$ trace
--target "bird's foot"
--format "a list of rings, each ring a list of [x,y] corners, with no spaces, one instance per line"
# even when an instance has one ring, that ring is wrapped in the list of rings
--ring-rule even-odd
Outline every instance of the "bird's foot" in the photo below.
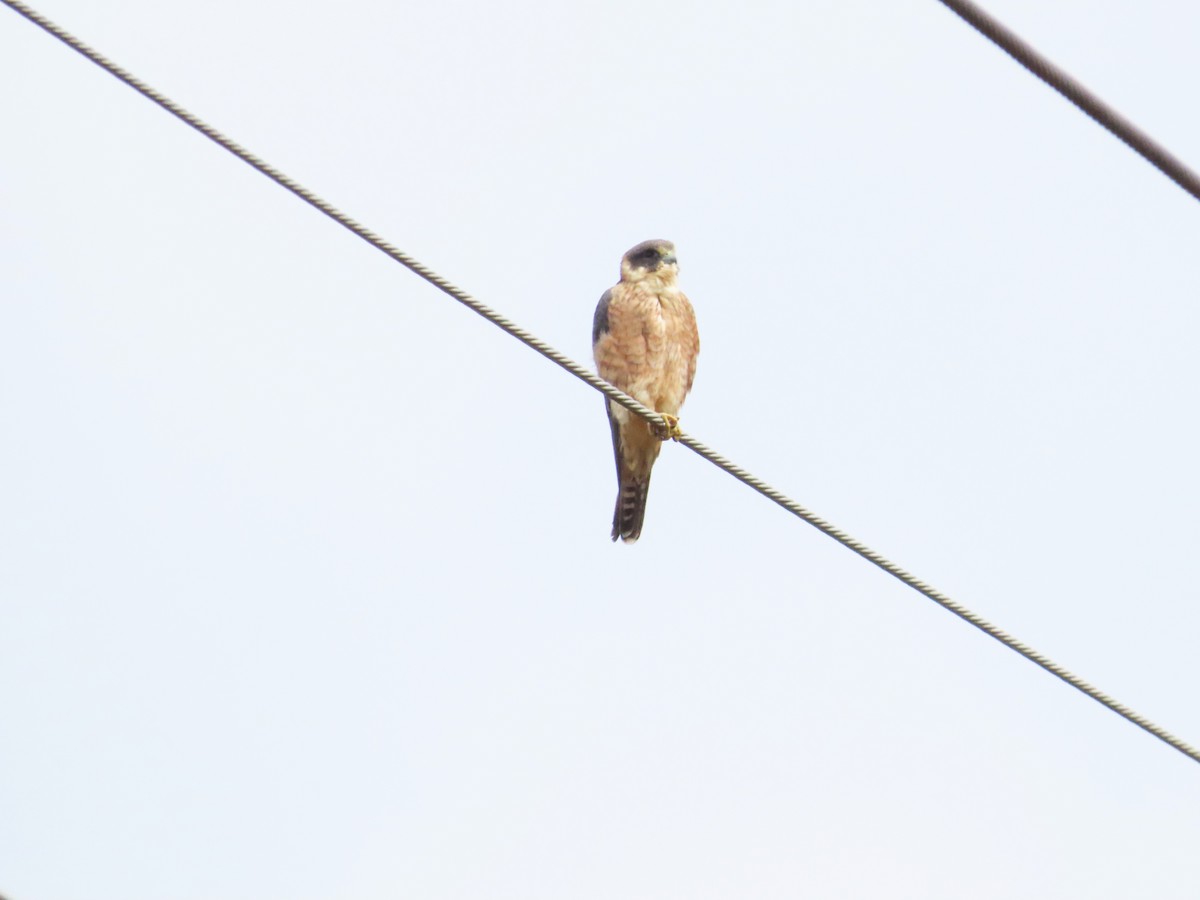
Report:
[[[657,438],[662,441],[671,440],[677,440],[682,436],[682,432],[679,426],[679,418],[668,414],[660,413],[661,422],[652,423],[651,426],[652,431]]]

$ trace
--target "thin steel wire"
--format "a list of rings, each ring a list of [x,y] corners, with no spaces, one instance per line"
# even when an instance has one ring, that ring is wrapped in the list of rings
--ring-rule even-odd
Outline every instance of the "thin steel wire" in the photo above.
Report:
[[[614,401],[647,420],[668,424],[654,412],[482,303],[403,252],[115,64],[19,0],[0,0],[11,8],[125,83],[396,261]],[[1198,763],[1200,751],[971,611],[913,575],[689,435],[680,434],[678,442],[918,592]]]
[[[945,5],[1007,53],[1029,71],[1060,93],[1085,113],[1144,158],[1193,197],[1200,200],[1200,176],[1148,135],[988,13],[970,0],[940,0]]]
[[[471,296],[324,200],[130,73],[19,0],[0,0],[20,14],[220,146],[402,265],[590,385],[644,418],[662,421],[658,415],[484,304]]]

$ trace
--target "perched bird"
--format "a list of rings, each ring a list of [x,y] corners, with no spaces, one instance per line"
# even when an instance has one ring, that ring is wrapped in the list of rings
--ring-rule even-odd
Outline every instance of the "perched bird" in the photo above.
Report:
[[[631,544],[641,535],[651,471],[664,441],[679,434],[677,415],[693,383],[700,344],[693,309],[677,284],[678,266],[673,243],[663,240],[649,240],[632,247],[622,258],[620,282],[603,294],[595,312],[593,327],[593,350],[599,376],[665,417],[669,427],[653,426],[615,401],[605,400],[612,436],[619,485],[611,537]]]

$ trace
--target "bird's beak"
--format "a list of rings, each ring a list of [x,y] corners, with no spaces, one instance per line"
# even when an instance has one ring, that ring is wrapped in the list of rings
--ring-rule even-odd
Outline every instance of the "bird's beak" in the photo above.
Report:
[[[673,254],[668,254],[662,257],[662,263],[670,265],[671,264],[677,264],[677,257]]]

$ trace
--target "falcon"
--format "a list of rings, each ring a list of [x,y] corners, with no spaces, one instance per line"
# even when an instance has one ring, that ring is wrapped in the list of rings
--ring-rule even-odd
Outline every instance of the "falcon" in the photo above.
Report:
[[[593,320],[593,350],[599,376],[662,416],[668,425],[651,424],[612,400],[605,400],[611,431],[618,478],[618,489],[611,538],[633,544],[642,531],[651,471],[664,441],[679,436],[678,413],[693,383],[700,344],[693,309],[677,284],[678,264],[673,243],[663,240],[649,240],[632,247],[622,258],[620,281],[602,295]]]

